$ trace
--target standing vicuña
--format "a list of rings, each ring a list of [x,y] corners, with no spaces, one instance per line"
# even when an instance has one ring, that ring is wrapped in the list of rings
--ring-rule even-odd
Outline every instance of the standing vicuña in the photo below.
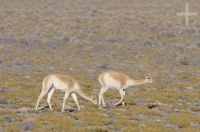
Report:
[[[145,79],[139,80],[134,80],[130,78],[130,77],[125,74],[112,71],[102,73],[99,77],[98,80],[101,85],[101,89],[99,95],[99,106],[101,105],[101,101],[103,103],[103,107],[106,107],[104,100],[103,95],[109,88],[114,88],[118,90],[120,90],[119,91],[121,98],[119,102],[114,105],[118,105],[122,102],[124,107],[124,103],[125,89],[131,86],[144,84],[145,83],[152,83],[153,81],[151,77],[145,76]]]
[[[78,108],[78,110],[80,110],[80,106],[79,106],[76,94],[77,93],[82,97],[86,99],[95,104],[97,104],[97,101],[87,96],[86,95],[80,87],[77,81],[72,77],[67,75],[59,74],[52,74],[47,76],[43,79],[41,94],[40,92],[40,94],[38,98],[36,106],[36,110],[38,110],[38,106],[40,101],[47,92],[48,94],[47,100],[50,110],[52,111],[51,103],[50,100],[52,96],[55,89],[61,90],[65,92],[64,99],[63,98],[62,112],[64,111],[65,103],[65,101],[68,97],[70,93]]]

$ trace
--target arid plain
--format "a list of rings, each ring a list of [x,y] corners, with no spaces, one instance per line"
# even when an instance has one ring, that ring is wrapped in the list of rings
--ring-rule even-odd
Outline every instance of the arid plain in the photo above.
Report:
[[[174,131],[197,132],[200,128],[200,2],[197,0],[186,1],[182,0],[113,0],[109,1],[103,0],[56,0],[0,0],[0,115],[0,131],[10,132],[21,131],[47,131],[58,132],[62,131],[73,132],[132,132],[136,131],[143,132],[153,132],[157,131],[168,132]],[[82,110],[78,111],[75,104],[70,97],[66,102],[66,110],[63,114],[61,110],[64,93],[56,90],[52,98],[53,108],[53,112],[50,111],[48,107],[38,111],[34,109],[39,94],[41,90],[42,80],[46,75],[53,73],[58,73],[69,74],[77,79],[85,92],[89,95],[98,95],[100,90],[100,85],[97,80],[99,74],[108,70],[112,70],[125,73],[134,79],[143,79],[145,74],[151,73],[154,82],[150,84],[146,84],[129,88],[125,98],[126,106],[113,106],[120,98],[118,91],[111,90],[105,94],[105,98],[108,108],[100,108],[77,96]],[[176,13],[185,11],[185,3],[188,2],[190,12],[198,12],[197,16],[189,17],[189,26],[185,25],[184,17],[177,16]],[[43,107],[47,106],[46,96],[41,102],[39,107]],[[159,104],[152,108],[147,107],[154,104],[159,101]]]

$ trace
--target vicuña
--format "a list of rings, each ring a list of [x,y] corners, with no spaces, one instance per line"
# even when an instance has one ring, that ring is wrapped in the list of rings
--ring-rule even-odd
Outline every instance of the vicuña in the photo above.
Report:
[[[64,99],[63,98],[62,112],[64,112],[65,104],[65,102],[69,95],[71,94],[72,97],[76,104],[78,108],[79,111],[80,109],[80,107],[77,98],[76,93],[80,94],[79,95],[87,100],[88,100],[94,104],[97,104],[97,101],[91,97],[89,97],[85,94],[76,80],[72,77],[68,75],[58,74],[53,74],[46,76],[43,80],[42,85],[42,89],[37,101],[37,103],[35,109],[38,110],[38,106],[40,101],[44,96],[44,95],[48,93],[47,101],[50,109],[52,111],[51,101],[50,101],[55,89],[61,90],[65,92]]]
[[[139,80],[135,80],[131,79],[128,75],[125,74],[112,71],[108,71],[103,73],[98,77],[98,80],[101,85],[101,89],[99,95],[99,105],[100,107],[102,102],[103,103],[103,107],[107,107],[106,106],[103,95],[108,89],[112,89],[113,88],[119,90],[119,91],[121,98],[118,103],[114,104],[117,105],[118,105],[122,103],[124,107],[125,101],[124,103],[125,89],[127,88],[135,85],[139,85],[147,83],[151,83],[154,81],[149,76],[145,76],[145,79]]]

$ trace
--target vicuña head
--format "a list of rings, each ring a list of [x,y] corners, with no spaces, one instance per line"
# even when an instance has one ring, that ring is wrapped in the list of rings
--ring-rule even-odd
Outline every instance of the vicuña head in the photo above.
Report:
[[[145,82],[148,83],[152,83],[153,81],[153,79],[149,76],[151,75],[145,75]]]
[[[62,112],[64,112],[65,105],[65,101],[71,93],[71,95],[76,104],[78,108],[78,110],[80,110],[80,106],[79,106],[76,94],[77,93],[82,97],[88,100],[94,104],[97,104],[97,101],[92,98],[88,97],[85,93],[81,88],[76,80],[72,77],[67,75],[59,74],[52,74],[47,76],[43,79],[41,94],[40,92],[40,94],[38,98],[36,106],[36,110],[38,110],[38,106],[40,101],[43,97],[44,95],[48,93],[47,101],[50,109],[52,111],[51,103],[50,100],[52,96],[55,89],[61,90],[65,92],[64,98],[63,101]]]
[[[104,107],[106,107],[105,102],[103,96],[104,93],[110,88],[114,88],[118,90],[120,90],[119,91],[121,98],[119,102],[114,105],[120,105],[118,104],[122,103],[124,107],[124,103],[125,89],[131,86],[144,84],[147,83],[152,83],[153,81],[153,80],[150,76],[150,75],[144,77],[146,78],[139,80],[135,80],[131,78],[127,75],[122,73],[112,71],[108,71],[101,74],[100,75],[98,79],[98,80],[101,85],[101,89],[99,95],[99,107],[101,104],[102,103]]]

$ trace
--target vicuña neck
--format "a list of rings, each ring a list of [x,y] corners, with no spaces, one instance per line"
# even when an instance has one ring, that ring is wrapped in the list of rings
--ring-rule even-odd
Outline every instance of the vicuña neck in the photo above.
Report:
[[[144,79],[140,80],[131,80],[133,86],[134,85],[140,85],[146,83]]]

